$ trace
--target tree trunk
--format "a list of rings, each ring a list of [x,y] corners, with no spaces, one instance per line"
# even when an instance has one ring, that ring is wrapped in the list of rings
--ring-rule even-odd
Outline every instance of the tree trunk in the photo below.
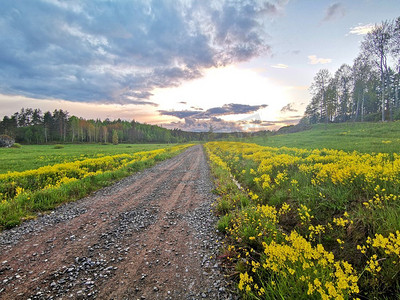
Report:
[[[45,141],[46,144],[48,142],[48,138],[47,127],[45,125],[44,129]]]
[[[364,120],[364,108],[365,94],[363,89],[362,96],[361,111],[361,122],[365,121]]]
[[[356,122],[358,117],[360,105],[360,95],[358,95],[356,110],[355,115],[354,122]]]
[[[382,80],[382,85],[381,96],[381,100],[382,104],[381,102],[382,118],[382,122],[386,121],[385,120],[385,91],[384,80],[383,76],[381,76]]]
[[[384,62],[384,59],[383,54],[381,54],[380,63],[381,82],[381,99],[382,121],[383,123],[385,120],[385,79],[383,66]]]

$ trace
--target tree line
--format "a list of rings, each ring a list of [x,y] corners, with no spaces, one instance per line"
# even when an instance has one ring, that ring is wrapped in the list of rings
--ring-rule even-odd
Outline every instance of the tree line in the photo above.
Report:
[[[27,144],[66,143],[173,143],[182,143],[192,141],[205,141],[218,139],[237,138],[247,137],[251,133],[236,132],[238,133],[218,133],[210,131],[208,132],[189,132],[178,129],[171,130],[155,125],[143,124],[135,121],[115,120],[85,119],[74,116],[70,116],[68,112],[61,109],[57,109],[52,112],[48,111],[43,113],[40,109],[24,108],[10,116],[4,116],[2,121],[0,121],[0,135],[6,135],[11,137],[17,142]]]
[[[371,31],[365,36],[361,44],[360,51],[352,66],[344,63],[333,75],[326,69],[319,70],[315,76],[310,89],[312,98],[306,109],[302,122],[314,124],[319,123],[357,121],[388,121],[400,119],[400,101],[399,97],[400,77],[400,16],[396,19],[384,21],[380,24],[375,25]]]
[[[178,130],[170,130],[154,125],[144,124],[134,121],[115,120],[85,119],[74,116],[70,116],[68,112],[61,109],[57,109],[52,112],[48,111],[44,113],[39,109],[24,108],[10,116],[4,116],[2,121],[0,121],[0,134],[4,134],[10,136],[20,143],[33,144],[38,144],[59,142],[84,143],[116,143],[120,142],[139,143],[150,143],[154,142],[165,143],[172,143],[185,142],[189,140],[194,140],[197,138],[196,133],[189,133]]]

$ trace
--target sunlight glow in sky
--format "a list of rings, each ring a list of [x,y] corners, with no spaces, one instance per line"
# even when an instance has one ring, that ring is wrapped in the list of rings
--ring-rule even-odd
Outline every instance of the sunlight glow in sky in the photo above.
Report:
[[[289,0],[251,0],[245,1],[215,0],[162,0],[153,5],[148,1],[133,1],[123,0],[112,2],[95,1],[85,2],[74,0],[66,2],[55,0],[21,1],[4,0],[0,12],[0,43],[7,46],[0,48],[0,117],[10,115],[24,107],[39,108],[44,111],[61,108],[78,117],[134,120],[184,130],[207,131],[211,125],[217,131],[275,129],[288,124],[294,124],[301,118],[310,99],[308,88],[318,70],[326,67],[333,73],[344,63],[352,64],[364,36],[376,23],[397,17],[400,6],[397,0],[323,1]]]

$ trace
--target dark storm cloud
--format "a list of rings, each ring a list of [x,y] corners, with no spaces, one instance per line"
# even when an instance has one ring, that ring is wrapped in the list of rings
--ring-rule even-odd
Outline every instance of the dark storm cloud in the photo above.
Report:
[[[264,108],[268,106],[266,104],[262,105],[257,105],[251,106],[253,105],[237,104],[226,104],[221,107],[212,108],[208,110],[204,113],[206,116],[217,116],[226,115],[241,114],[245,114],[254,112],[262,108]]]
[[[235,62],[247,60],[269,50],[267,34],[264,30],[262,20],[277,15],[284,5],[284,1],[264,1],[258,0],[236,1],[223,0],[219,1],[183,1],[169,0],[159,1],[155,4],[146,0],[122,1],[60,1],[54,0],[22,1],[4,0],[0,13],[0,93],[23,95],[38,98],[58,98],[74,101],[155,104],[148,101],[153,89],[176,86],[184,81],[200,77],[204,68],[224,65]]]
[[[343,17],[345,14],[345,10],[344,6],[340,3],[332,3],[328,8],[323,19],[323,21],[329,21],[334,19]]]
[[[257,105],[233,104],[226,104],[221,107],[217,107],[211,108],[205,111],[199,110],[190,111],[186,110],[180,111],[171,111],[159,110],[160,115],[165,115],[174,116],[181,119],[190,118],[199,120],[202,119],[208,119],[213,117],[226,115],[245,114],[251,113],[268,106],[265,104],[261,105]]]

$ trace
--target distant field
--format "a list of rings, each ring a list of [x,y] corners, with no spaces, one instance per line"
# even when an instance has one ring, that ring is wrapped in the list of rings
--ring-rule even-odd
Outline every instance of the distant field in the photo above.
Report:
[[[382,152],[387,153],[400,152],[400,122],[389,122],[387,123],[352,123],[330,124],[326,125],[322,124],[314,125],[311,130],[296,133],[246,139],[247,142],[253,142],[264,146],[279,147],[283,146],[310,149],[320,148],[337,149],[347,151],[355,151],[369,153],[377,153]]]
[[[108,145],[92,144],[65,144],[62,149],[55,149],[55,145],[24,145],[20,148],[0,148],[0,173],[6,173],[9,171],[21,171],[39,168],[43,166],[52,165],[59,163],[69,162],[89,158],[95,158],[108,155],[125,154],[131,154],[140,151],[146,151],[164,148],[168,148],[174,146],[174,144],[131,144]]]

